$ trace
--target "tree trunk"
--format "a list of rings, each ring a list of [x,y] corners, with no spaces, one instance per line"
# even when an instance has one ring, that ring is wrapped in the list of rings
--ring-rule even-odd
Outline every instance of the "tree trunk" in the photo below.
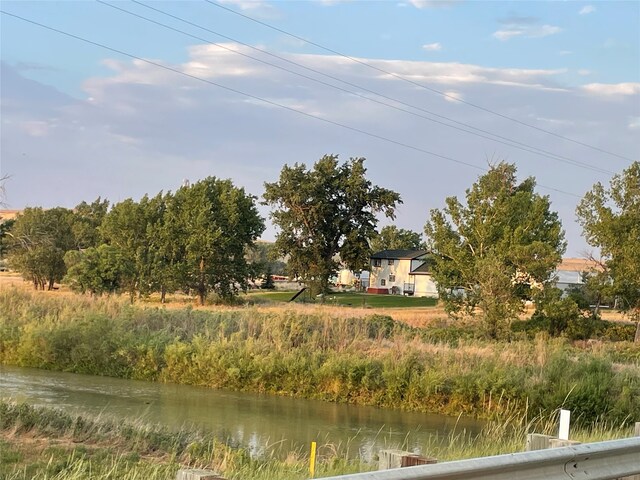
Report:
[[[636,343],[640,343],[640,320],[638,321],[636,321],[636,331],[634,341]]]
[[[54,279],[52,278],[49,279],[48,287],[48,291],[52,291],[54,287]]]
[[[166,288],[163,284],[161,287],[161,303],[164,304],[166,299]]]
[[[204,271],[205,265],[204,258],[201,258],[200,265],[200,279],[198,287],[198,292],[201,306],[204,306],[205,296],[206,292],[205,285],[205,275]]]

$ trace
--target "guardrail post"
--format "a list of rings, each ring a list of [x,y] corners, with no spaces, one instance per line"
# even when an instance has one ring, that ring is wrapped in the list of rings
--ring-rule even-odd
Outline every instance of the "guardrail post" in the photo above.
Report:
[[[437,463],[437,458],[422,456],[408,451],[404,451],[397,449],[387,449],[379,451],[379,465],[378,470],[384,470],[398,468],[421,465],[433,464]]]
[[[541,450],[550,448],[550,440],[555,438],[557,438],[549,435],[537,434],[527,434],[526,444],[525,451]]]
[[[549,448],[555,448],[566,447],[575,445],[579,445],[582,443],[581,442],[573,440],[566,440],[555,438],[553,438],[549,440]]]
[[[182,469],[177,472],[176,476],[176,480],[224,480],[224,478],[220,476],[215,472],[210,470],[196,469]]]

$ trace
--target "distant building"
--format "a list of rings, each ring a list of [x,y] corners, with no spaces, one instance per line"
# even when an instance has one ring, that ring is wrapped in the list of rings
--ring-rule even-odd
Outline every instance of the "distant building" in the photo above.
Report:
[[[595,261],[579,258],[564,258],[556,269],[555,274],[557,278],[556,286],[564,292],[573,287],[579,286],[584,284],[582,276],[583,272],[590,272],[596,270],[601,270],[600,265]]]
[[[384,250],[371,255],[370,279],[367,293],[412,295],[426,297],[438,297],[436,285],[433,280],[429,260],[429,253],[425,250]]]

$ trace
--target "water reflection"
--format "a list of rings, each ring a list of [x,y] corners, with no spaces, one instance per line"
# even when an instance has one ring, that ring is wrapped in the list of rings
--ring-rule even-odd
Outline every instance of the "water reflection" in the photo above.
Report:
[[[367,461],[382,448],[402,448],[419,453],[433,435],[446,435],[453,429],[477,433],[482,425],[473,419],[407,412],[284,397],[234,392],[179,385],[163,384],[4,366],[0,366],[0,394],[1,398],[61,408],[68,411],[107,415],[129,420],[142,420],[174,429],[194,427],[227,438],[235,444],[248,447],[254,456],[274,451],[284,455],[291,450],[305,452],[312,440],[326,446],[320,450],[321,454],[329,449],[338,448],[342,455],[361,456]]]

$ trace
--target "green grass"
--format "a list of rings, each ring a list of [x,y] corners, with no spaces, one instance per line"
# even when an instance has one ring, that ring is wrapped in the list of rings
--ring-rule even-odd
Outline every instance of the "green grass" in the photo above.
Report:
[[[438,299],[423,297],[414,297],[395,295],[379,295],[362,293],[342,292],[336,292],[328,294],[322,298],[311,299],[305,290],[295,301],[310,302],[320,304],[370,308],[402,308],[431,307],[436,305]],[[247,294],[247,299],[259,299],[274,302],[287,302],[295,295],[296,291],[252,291]]]
[[[598,420],[630,422],[640,418],[640,359],[637,345],[629,341],[576,344],[565,338],[551,338],[545,333],[514,332],[510,342],[499,342],[480,337],[471,327],[412,328],[385,315],[369,315],[355,309],[293,309],[286,307],[267,309],[248,307],[209,310],[145,308],[130,305],[126,299],[54,296],[9,289],[0,292],[0,363],[80,373],[223,388],[350,403],[456,415],[462,413],[499,419],[508,411],[552,412],[561,407],[571,410],[577,423],[590,424]]]
[[[202,468],[215,471],[230,480],[302,480],[308,478],[308,453],[298,451],[282,452],[280,444],[261,457],[253,459],[242,446],[230,446],[211,435],[196,431],[183,430],[175,432],[140,422],[129,424],[103,417],[74,416],[55,409],[0,402],[0,478],[8,480],[167,480],[173,478],[179,468]],[[442,436],[433,435],[426,444],[420,446],[423,454],[435,457],[441,462],[523,451],[527,433],[555,434],[557,430],[558,411],[552,414],[530,416],[526,413],[513,412],[500,421],[489,421],[477,436],[458,430]],[[348,460],[343,445],[319,445],[316,477],[340,475],[375,469],[375,461],[367,464],[360,459]],[[572,428],[572,439],[585,443],[633,436],[631,427],[599,421],[587,428]]]

